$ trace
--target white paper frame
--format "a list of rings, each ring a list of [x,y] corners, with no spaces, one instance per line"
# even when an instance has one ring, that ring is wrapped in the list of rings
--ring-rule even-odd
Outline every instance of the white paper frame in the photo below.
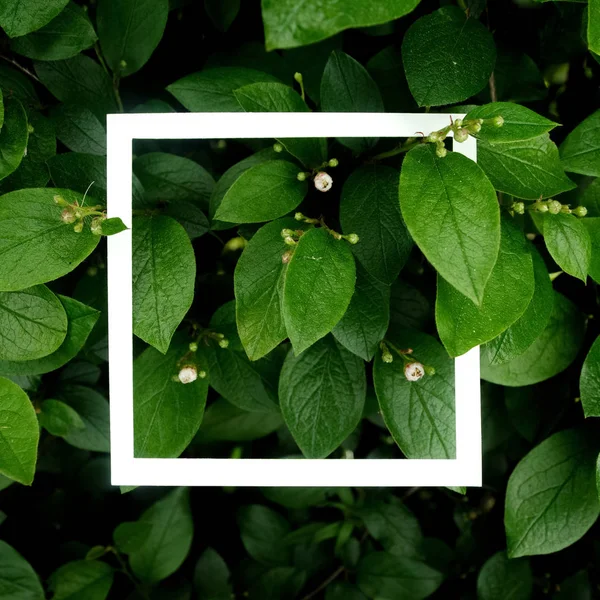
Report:
[[[113,485],[204,486],[324,486],[347,487],[464,486],[479,487],[482,483],[482,458],[479,347],[455,359],[456,459],[188,459],[134,458],[132,317],[132,236],[129,230],[108,238],[109,371],[110,397],[111,478]],[[168,113],[164,114],[115,114],[107,116],[107,163],[108,217],[120,217],[130,229],[132,222],[132,140],[137,139],[198,139],[336,137],[412,137],[441,129],[449,124],[450,114],[366,113]],[[462,144],[454,143],[454,150],[476,161],[476,140],[470,138]],[[464,118],[460,113],[452,118]]]

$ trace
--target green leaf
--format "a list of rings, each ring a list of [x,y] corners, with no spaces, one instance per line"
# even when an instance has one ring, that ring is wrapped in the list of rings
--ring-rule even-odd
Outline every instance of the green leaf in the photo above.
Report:
[[[394,439],[407,458],[455,458],[455,415],[454,362],[447,354],[443,347],[433,338],[423,333],[407,330],[398,330],[389,337],[390,350],[394,357],[393,363],[383,363],[379,352],[375,357],[373,377],[376,392],[384,421]],[[435,369],[435,375],[426,375],[419,381],[411,382],[406,379],[404,372],[404,361],[397,354],[393,347],[400,349],[412,348],[414,360]]]
[[[0,27],[2,27],[8,36],[12,38],[25,35],[31,32],[39,29],[48,23],[58,15],[64,8],[69,0],[20,0],[16,2],[4,2],[0,8]]]
[[[279,353],[273,353],[266,357],[254,362],[249,361],[244,351],[237,333],[234,302],[230,302],[217,310],[210,322],[211,329],[224,335],[228,342],[227,348],[221,348],[214,339],[200,345],[202,354],[208,366],[210,385],[227,400],[243,410],[262,413],[278,412],[277,399],[277,384],[281,365]]]
[[[299,356],[295,356],[290,350],[283,367],[280,378],[279,393],[281,408],[284,419],[300,449],[307,458],[324,458],[333,452],[354,430],[361,419],[366,395],[366,379],[362,360],[345,349],[332,338],[326,337]]]
[[[574,543],[584,535],[597,519],[600,509],[595,483],[595,464],[598,453],[598,444],[593,434],[580,429],[568,429],[552,435],[527,454],[519,463],[509,479],[506,495],[505,524],[509,557],[514,558],[527,555],[549,554],[563,549]]]
[[[77,448],[98,452],[109,452],[110,448],[109,431],[109,406],[107,400],[100,394],[92,389],[79,385],[70,385],[62,390],[58,395],[60,399],[74,409],[84,423],[85,429],[72,430],[65,438],[66,442]]]
[[[345,234],[357,233],[360,240],[353,248],[353,253],[359,261],[372,276],[390,285],[396,278],[409,257],[412,245],[412,241],[404,223],[398,202],[399,173],[391,167],[373,165],[360,168],[353,172],[344,184],[340,206],[340,221]]]
[[[204,0],[204,4],[205,10],[216,29],[222,32],[227,31],[235,19],[239,12],[240,8],[240,0]]]
[[[34,408],[27,395],[20,387],[8,379],[0,378],[0,474],[25,485],[31,485],[34,478],[39,437],[39,428]],[[3,577],[0,573],[0,590]],[[0,565],[2,562],[2,553],[0,553]]]
[[[230,600],[233,595],[233,588],[230,582],[231,576],[230,572],[224,560],[214,549],[209,547],[202,554],[198,560],[194,572],[194,586],[200,598],[208,600]]]
[[[0,540],[0,590],[5,598],[12,600],[44,600],[46,597],[41,583],[39,578],[29,563],[13,548],[5,542]]]
[[[58,369],[73,359],[82,348],[98,319],[100,312],[71,298],[58,295],[59,300],[65,310],[67,318],[67,333],[61,345],[52,353],[39,359],[26,361],[0,361],[0,374],[25,376],[43,374]]]
[[[400,204],[405,222],[412,237],[430,262],[445,280],[478,305],[482,303],[485,287],[497,258],[500,241],[500,214],[494,189],[479,166],[468,158],[453,152],[442,158],[437,157],[433,145],[419,145],[409,152],[404,160],[400,180]],[[473,206],[477,206],[477,220],[471,218]]]
[[[182,225],[191,240],[201,237],[210,230],[210,224],[204,212],[195,204],[191,202],[178,200],[178,201],[167,204],[163,211],[164,214],[173,218]]]
[[[234,278],[237,327],[241,341],[250,360],[256,360],[266,355],[287,337],[281,308],[284,278],[288,267],[282,258],[291,249],[285,243],[281,235],[282,229],[305,230],[307,226],[291,218],[283,218],[264,225],[249,241],[237,263]]]
[[[74,430],[85,428],[85,424],[81,418],[73,408],[61,401],[49,399],[43,401],[40,408],[39,419],[40,425],[51,434],[60,437],[65,437]]]
[[[528,560],[512,560],[508,558],[505,551],[499,551],[485,562],[477,578],[477,594],[478,600],[504,600],[509,597],[513,600],[529,600],[533,592],[533,576]]]
[[[134,408],[135,456],[141,458],[174,458],[179,456],[189,444],[198,430],[202,421],[208,390],[207,378],[198,377],[194,382],[185,384],[173,380],[184,365],[196,365],[195,355],[184,360],[185,355],[190,355],[186,335],[174,339],[165,356],[153,348],[147,348],[134,362]]]
[[[417,20],[406,32],[402,46],[402,54],[406,75],[411,92],[419,106],[433,106],[457,103],[469,98],[486,86],[495,64],[496,50],[492,36],[484,26],[476,19],[466,18],[462,10],[452,6],[447,6]]]
[[[67,563],[58,569],[52,576],[54,587],[54,593],[53,600],[105,600],[108,596],[114,577],[114,569],[107,563],[95,560],[80,560]]]
[[[391,285],[390,310],[390,324],[398,328],[410,328],[419,330],[423,330],[432,316],[429,303],[419,290],[407,283],[398,279]]]
[[[597,338],[589,351],[582,368],[580,379],[580,392],[582,405],[585,417],[595,417],[600,416],[600,337]]]
[[[290,162],[282,160],[271,160],[251,167],[242,173],[224,195],[215,213],[215,219],[238,223],[257,223],[278,218],[295,209],[302,201],[307,193],[308,185],[306,181],[300,181],[296,178],[300,168]]]
[[[0,133],[0,148],[2,148],[0,155],[0,180],[6,177],[16,170],[21,163],[27,147],[28,137],[28,125],[26,113],[22,105],[19,100],[8,97],[4,100],[4,121]]]
[[[152,524],[142,521],[125,522],[118,525],[113,532],[113,538],[116,546],[122,553],[129,554],[138,551],[146,542],[152,532]]]
[[[234,91],[235,98],[246,112],[311,112],[302,98],[290,87],[280,83],[267,82],[247,85]],[[277,138],[289,153],[297,158],[307,167],[319,167],[326,158],[327,142],[325,138]]]
[[[502,364],[493,366],[488,364],[486,355],[482,355],[481,375],[484,380],[501,385],[517,387],[534,384],[552,377],[567,368],[575,358],[583,341],[585,325],[583,316],[575,306],[563,296],[555,292],[554,297],[552,314],[546,328],[530,347],[522,354],[510,361]]]
[[[32,59],[49,61],[71,58],[84,50],[93,46],[97,38],[95,31],[85,11],[75,3],[70,2],[53,20],[40,29],[25,36],[14,39],[11,43],[11,50]]]
[[[140,180],[145,192],[145,197],[148,202],[155,203],[173,202],[182,200],[191,202],[207,209],[209,200],[214,187],[214,181],[211,175],[200,165],[194,161],[184,157],[160,152],[152,152],[136,158],[133,164],[133,170]]]
[[[51,112],[57,138],[68,148],[74,152],[106,156],[106,132],[97,117],[87,107],[71,104],[61,104]]]
[[[548,324],[553,309],[554,295],[549,275],[543,260],[535,247],[531,246],[531,252],[535,284],[534,294],[524,313],[507,329],[484,346],[483,350],[486,354],[486,358],[491,366],[508,362],[524,353],[542,333]]]
[[[588,231],[582,221],[570,214],[560,213],[556,215],[544,215],[543,224],[543,233],[546,246],[551,256],[563,271],[586,282],[592,251],[591,239]]]
[[[99,0],[97,10],[97,21],[98,35],[104,56],[113,73],[123,77],[130,75],[144,66],[160,42],[166,25],[169,8],[168,0],[121,0],[115,3],[111,0]]]
[[[244,411],[224,399],[220,398],[209,406],[206,411],[201,426],[195,439],[201,443],[206,443],[217,441],[246,442],[262,438],[277,430],[283,423],[281,416],[276,412],[269,413]]]
[[[270,501],[292,509],[302,509],[323,504],[333,491],[331,488],[321,487],[269,487],[260,489],[264,496]],[[289,541],[290,535],[295,535],[292,533],[285,538]]]
[[[591,258],[588,270],[589,275],[597,282],[600,282],[600,218],[596,217],[588,217],[582,220],[590,236],[592,247]]]
[[[97,246],[100,237],[92,234],[86,225],[81,233],[73,232],[73,225],[66,224],[61,221],[62,208],[54,203],[53,196],[60,195],[69,203],[82,202],[82,195],[68,190],[44,188],[21,190],[6,194],[0,198],[0,290],[11,291],[25,288],[59,278],[71,271],[83,261]]]
[[[296,355],[298,355],[332,330],[344,315],[354,292],[356,277],[356,269],[350,246],[345,240],[336,240],[329,232],[322,228],[315,228],[302,235],[295,248],[286,273],[283,294],[283,312],[286,329]]]
[[[436,308],[436,322],[439,335],[450,356],[455,357],[463,354],[472,348],[491,340],[504,331],[522,316],[530,303],[535,287],[533,267],[530,246],[521,230],[516,226],[510,217],[504,217],[502,221],[501,243],[497,261],[486,285],[481,305],[477,306],[466,297],[461,294],[442,278],[438,277]]]
[[[355,290],[349,305],[343,317],[332,330],[333,336],[344,346],[353,353],[367,361],[371,360],[377,350],[379,343],[383,338],[388,327],[390,314],[390,287],[376,279],[359,264],[357,268],[357,276]]]
[[[85,200],[92,205],[94,201],[105,202],[106,196],[106,157],[102,156],[75,152],[59,153],[46,162],[53,182],[56,187],[73,190],[84,194],[89,186],[89,200],[87,195]]]
[[[188,75],[170,85],[166,89],[188,110],[194,112],[244,112],[233,92],[244,86],[260,82],[278,82],[277,78],[267,73],[253,69],[238,67],[220,67],[206,70]]]
[[[359,517],[363,520],[370,536],[379,541],[386,552],[401,558],[421,558],[421,547],[423,536],[418,520],[398,499],[392,496],[389,501],[379,500],[367,502],[358,512]]]
[[[366,596],[363,595],[358,588],[348,583],[334,583],[326,587],[325,600],[367,600]]]
[[[118,217],[112,217],[114,218],[103,219],[101,222],[101,227],[100,229],[101,235],[106,236],[116,235],[117,234],[128,229],[121,219]]]
[[[587,36],[589,49],[596,54],[600,54],[600,3],[596,0],[589,0],[588,5],[588,23]]]
[[[315,43],[346,29],[382,24],[410,13],[418,4],[420,0],[392,0],[363,3],[350,3],[343,6],[330,3],[324,6],[318,0],[308,0],[299,5],[292,0],[262,0],[262,13],[265,30],[266,45],[267,51],[279,48],[293,48]]]
[[[151,531],[146,541],[140,549],[130,554],[129,558],[131,570],[144,583],[155,583],[166,578],[179,569],[189,553],[193,537],[194,526],[191,513],[188,488],[176,488],[144,512],[139,521],[151,526]]]
[[[544,134],[556,127],[557,123],[553,122],[525,107],[511,102],[494,102],[473,109],[466,115],[465,120],[478,119],[484,120],[479,133],[474,136],[491,143],[513,142],[527,140]],[[504,121],[503,125],[499,127],[489,120],[502,116]]]
[[[384,105],[378,87],[364,67],[354,59],[343,52],[337,50],[332,52],[323,72],[320,92],[321,108],[322,112],[384,112]],[[377,143],[378,138],[351,138],[337,138],[341,143],[355,152],[359,153],[367,151]]]
[[[113,94],[113,84],[108,75],[99,64],[87,56],[80,54],[72,58],[58,61],[35,62],[35,70],[40,80],[57,99],[63,102],[85,106],[92,110],[96,116],[101,117],[107,113],[119,112]]]
[[[566,171],[591,176],[600,176],[600,110],[597,111],[580,123],[567,137],[560,147],[560,154],[563,166]]]
[[[31,79],[21,72],[7,66],[0,65],[0,87],[7,98],[13,97],[19,100],[27,109],[32,108],[40,109],[42,106]]]
[[[422,600],[434,593],[441,584],[444,578],[443,574],[429,566],[424,562],[411,558],[401,558],[385,552],[372,552],[363,557],[358,564],[357,581],[359,587],[368,597],[384,600]]]
[[[491,144],[483,140],[478,141],[478,163],[489,178],[495,189],[519,198],[531,200],[550,197],[575,188],[576,186],[566,175],[559,159],[558,150],[547,134],[545,134],[532,139],[518,142],[508,142],[496,144]]]
[[[288,522],[278,513],[262,505],[249,505],[240,508],[237,515],[237,520],[240,530],[241,539],[246,550],[256,561],[266,565],[287,565],[290,558],[290,550],[283,544],[283,539],[290,529]]]
[[[59,348],[65,339],[67,331],[67,317],[64,308],[56,296],[45,286],[40,285],[17,292],[0,292],[0,329],[2,333],[0,340],[0,359],[5,360],[23,361],[36,359],[49,355]]]
[[[168,349],[172,337],[193,302],[196,268],[194,252],[187,234],[181,225],[169,217],[163,216],[135,217],[133,229],[133,328],[136,335],[165,354]]]
[[[249,600],[278,600],[282,598],[297,598],[305,583],[306,577],[306,572],[292,567],[275,567],[265,571],[261,569],[261,574],[257,579],[252,581],[248,594]]]

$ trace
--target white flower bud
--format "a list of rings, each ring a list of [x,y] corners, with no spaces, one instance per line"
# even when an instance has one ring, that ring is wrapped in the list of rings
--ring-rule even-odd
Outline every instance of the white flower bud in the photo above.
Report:
[[[412,362],[405,365],[404,372],[406,379],[411,382],[420,380],[424,376],[425,372],[425,368],[421,363],[417,362]]]
[[[316,189],[322,192],[328,191],[332,188],[333,181],[332,177],[326,172],[322,171],[317,174],[314,179],[314,184]]]
[[[193,383],[198,377],[198,373],[195,366],[187,365],[189,366],[185,366],[179,371],[178,376],[179,381],[183,384]]]
[[[70,224],[75,222],[76,218],[73,210],[69,207],[64,209],[61,214],[61,219],[63,223]]]

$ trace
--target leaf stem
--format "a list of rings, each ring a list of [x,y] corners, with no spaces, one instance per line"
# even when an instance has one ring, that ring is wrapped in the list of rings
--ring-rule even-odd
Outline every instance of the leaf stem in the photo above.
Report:
[[[25,67],[21,65],[15,60],[11,58],[4,55],[0,54],[0,58],[10,63],[29,76],[35,80],[36,82],[41,83],[41,82],[37,76]]]
[[[133,575],[129,570],[126,563],[123,558],[119,551],[113,546],[110,546],[106,549],[114,555],[121,568],[121,572],[123,572],[133,584],[137,592],[146,600],[151,600],[147,591]]]
[[[315,597],[344,572],[345,568],[344,566],[341,566],[329,576],[314,590],[303,597],[302,600],[310,600]]]
[[[373,156],[370,160],[374,161],[383,160],[403,153],[407,152],[418,145],[424,142],[422,139],[409,138],[407,141],[399,145],[395,148],[391,150]]]

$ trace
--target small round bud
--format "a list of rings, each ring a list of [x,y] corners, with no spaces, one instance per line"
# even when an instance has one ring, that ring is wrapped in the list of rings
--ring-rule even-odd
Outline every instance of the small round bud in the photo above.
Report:
[[[291,236],[285,236],[284,238],[284,242],[286,245],[293,246],[297,243],[296,242]]]
[[[273,146],[273,150],[278,153],[280,153],[284,150],[283,146],[279,143],[275,143]]]
[[[430,366],[425,366],[424,369],[425,369],[425,373],[430,376],[435,375],[436,371],[434,367]]]
[[[60,195],[55,195],[53,198],[54,203],[57,205],[62,206],[66,206],[67,204],[66,200]]]
[[[428,137],[427,135],[426,142],[435,143],[439,142],[443,140],[442,134],[439,133],[441,132],[431,132]]]
[[[229,340],[228,340],[224,338],[219,341],[219,346],[224,349],[228,348],[229,344]]]
[[[327,172],[322,171],[315,176],[314,181],[314,185],[316,189],[322,192],[326,192],[330,190],[332,186],[333,182],[332,178]]]
[[[295,220],[300,221],[304,220],[305,218],[305,216],[300,212],[296,212],[294,216]]]
[[[300,72],[296,72],[294,75],[294,79],[297,83],[302,84],[303,80],[303,77],[301,73]]]
[[[98,268],[95,266],[89,266],[87,270],[87,275],[91,277],[95,277],[98,273]]]
[[[27,129],[29,134],[33,134],[35,130],[34,131],[34,127],[30,124],[28,124]]]
[[[198,372],[195,366],[191,365],[186,366],[182,367],[178,374],[178,378],[181,383],[186,384],[194,382],[198,377]]]
[[[461,119],[457,119],[454,121],[454,125],[459,128],[462,127],[463,123],[463,120]]]
[[[404,368],[404,373],[407,380],[412,382],[420,380],[424,376],[425,372],[425,368],[421,363],[417,362],[412,362],[406,364]]]
[[[534,203],[534,208],[537,212],[544,213],[548,212],[548,205],[545,203],[539,202]]]
[[[81,233],[83,230],[83,223],[84,222],[80,221],[79,222],[75,224],[73,228],[74,232],[79,233]]]
[[[77,219],[79,219],[83,218],[84,215],[81,209],[77,208],[74,210],[74,214]]]
[[[573,209],[572,213],[574,214],[578,217],[584,217],[587,215],[588,209],[584,206],[579,206],[574,209]]]
[[[297,179],[300,181],[305,181],[307,177],[307,174],[304,172],[299,172],[297,175]]]
[[[387,364],[389,364],[393,362],[393,356],[390,351],[387,348],[382,351],[382,361]]]
[[[281,233],[281,237],[284,238],[294,236],[296,232],[293,230],[285,228],[286,229],[282,229]]]
[[[339,164],[339,163],[338,159],[334,158],[333,158],[328,161],[328,165],[333,168],[337,167]]]
[[[352,233],[345,236],[344,236],[347,241],[351,244],[353,244],[353,245],[358,243],[360,239],[358,235],[356,233]]]
[[[94,218],[91,223],[90,228],[91,232],[96,235],[101,235],[102,233],[102,220],[104,219],[98,218]]]
[[[201,380],[202,379],[206,378],[207,374],[204,370],[202,370],[198,372],[198,376]]]
[[[475,134],[480,132],[481,130],[481,124],[476,121],[470,124],[469,124],[467,128],[470,133]]]
[[[70,208],[65,208],[61,213],[61,220],[63,223],[70,224],[75,222],[76,218],[73,210],[69,207]]]
[[[549,200],[547,204],[548,208],[548,212],[551,214],[557,214],[561,212],[562,205],[559,201],[555,200]]]
[[[122,69],[126,69],[127,67],[127,62],[125,60],[121,60],[119,64],[120,68]]]
[[[198,344],[195,342],[191,342],[188,347],[191,352],[196,352],[198,349]]]
[[[567,214],[571,214],[572,211],[571,210],[569,205],[562,205],[561,208],[561,212]]]
[[[469,135],[468,130],[467,130],[463,128],[458,128],[454,134],[454,138],[457,142],[462,143],[466,141],[469,137]]]
[[[512,206],[512,210],[516,213],[521,215],[524,214],[525,210],[525,204],[522,202],[514,202]]]
[[[504,119],[502,116],[498,115],[492,119],[493,125],[496,127],[502,127],[504,124]]]
[[[445,147],[442,142],[439,142],[437,146],[436,147],[436,154],[438,158],[442,158],[446,157],[447,153],[447,151]]]
[[[291,251],[286,251],[282,256],[282,263],[284,264],[288,264],[290,261],[293,255]]]

